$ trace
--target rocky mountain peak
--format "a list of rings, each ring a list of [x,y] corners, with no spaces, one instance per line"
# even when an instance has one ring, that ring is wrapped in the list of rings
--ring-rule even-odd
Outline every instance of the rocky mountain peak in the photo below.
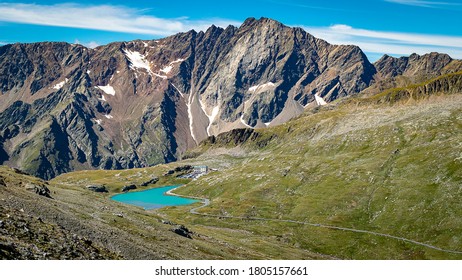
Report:
[[[450,55],[433,52],[422,56],[415,53],[412,54],[408,57],[403,57],[397,58],[386,55],[373,64],[382,79],[387,78],[392,78],[401,75],[406,76],[410,76],[434,74],[439,74],[443,68],[453,61]]]
[[[364,53],[356,46],[332,45],[309,34],[301,28],[291,28],[269,18],[249,18],[238,28],[230,25],[225,29],[213,25],[204,32],[191,31],[156,40],[138,40],[127,42],[117,42],[91,49],[78,45],[61,43],[14,44],[0,47],[0,163],[18,167],[43,178],[50,178],[67,171],[94,168],[113,169],[139,167],[176,160],[186,151],[209,137],[238,128],[262,128],[277,125],[301,114],[305,109],[323,105],[336,99],[360,92],[382,77],[439,69],[451,60],[447,56],[434,54],[401,58],[384,57],[373,65],[367,59]]]
[[[241,25],[241,26],[239,27],[244,28],[248,26],[251,26],[257,22],[257,19],[253,17],[250,17],[245,20],[244,21]]]
[[[257,29],[265,28],[268,29],[276,30],[284,28],[289,28],[280,22],[273,19],[262,17],[260,19],[256,19],[252,17],[247,19],[246,19],[243,24],[239,27],[239,30],[244,31],[252,30],[254,31]]]

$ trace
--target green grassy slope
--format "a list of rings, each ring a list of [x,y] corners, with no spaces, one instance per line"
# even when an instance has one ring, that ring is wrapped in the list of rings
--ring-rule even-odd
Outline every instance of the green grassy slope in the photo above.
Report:
[[[367,259],[462,259],[462,145],[462,93],[460,82],[461,72],[440,77],[421,84],[388,91],[371,97],[344,100],[312,111],[285,124],[267,129],[231,132],[209,139],[188,154],[186,160],[153,168],[118,171],[85,171],[69,173],[56,178],[51,183],[65,203],[80,215],[90,218],[93,214],[86,213],[108,203],[113,212],[123,211],[126,218],[116,222],[102,214],[98,216],[101,222],[115,230],[129,233],[132,239],[154,247],[164,243],[160,248],[165,255],[168,248],[162,240],[171,240],[170,236],[161,230],[169,226],[159,224],[160,217],[185,225],[196,233],[195,239],[181,241],[182,248],[171,247],[167,258],[179,258],[182,250],[189,249],[184,258],[216,258],[295,259],[318,258]],[[188,211],[198,205],[166,208],[152,212],[145,212],[109,201],[109,196],[120,191],[122,186],[132,183],[140,184],[153,176],[158,176],[161,180],[152,187],[175,183],[188,183],[174,192],[182,195],[209,198],[212,204],[198,210],[203,216]],[[162,176],[167,170],[185,164],[205,164],[217,170],[195,181],[179,181],[172,176]],[[110,192],[106,195],[97,195],[84,190],[87,184],[105,184]],[[150,232],[153,228],[160,237],[153,237]],[[77,195],[83,199],[72,201]]]
[[[191,206],[171,207],[167,210],[173,212],[178,211],[178,215],[167,215],[162,211],[156,210],[146,211],[138,207],[127,205],[109,200],[110,196],[121,192],[122,186],[132,184],[138,185],[135,191],[169,185],[187,184],[190,180],[180,179],[176,177],[179,173],[171,175],[164,175],[167,171],[183,164],[184,163],[173,163],[166,165],[159,165],[154,167],[138,169],[109,171],[85,171],[73,172],[61,175],[51,181],[50,185],[61,194],[58,199],[62,202],[85,221],[93,223],[95,227],[109,228],[113,232],[124,233],[125,237],[129,236],[130,241],[135,250],[140,250],[139,246],[144,246],[143,250],[149,250],[150,254],[140,251],[139,258],[154,258],[181,259],[261,259],[272,258],[295,259],[323,259],[327,257],[307,250],[294,248],[291,244],[276,244],[272,242],[273,237],[254,236],[252,232],[248,230],[232,229],[226,226],[222,227],[218,224],[204,225],[183,218],[189,209],[200,205],[200,203]],[[181,237],[169,231],[175,226],[169,223],[183,224],[195,233],[192,239]],[[124,248],[127,244],[116,244],[105,241],[106,246],[115,246],[124,258],[133,258],[133,253]],[[93,193],[84,188],[91,184],[105,185],[109,193],[103,194]],[[259,246],[248,247],[247,243],[253,240],[266,244],[264,253]],[[149,180],[154,176],[160,178],[157,183],[141,187],[140,184]],[[114,213],[123,213],[123,218],[114,218]],[[227,156],[226,163],[231,159]]]
[[[435,246],[445,250],[462,251],[462,207],[460,203],[462,196],[462,95],[438,95],[428,94],[427,98],[401,97],[398,103],[381,105],[374,102],[347,102],[332,109],[327,108],[315,114],[308,114],[286,124],[269,129],[256,131],[257,136],[241,145],[248,155],[234,158],[239,161],[228,168],[224,168],[177,191],[181,194],[210,198],[212,203],[209,207],[201,209],[202,212],[216,215],[290,220],[369,231],[412,240]],[[391,259],[462,258],[462,254],[444,252],[397,239],[365,233],[352,232],[284,222],[255,222],[229,218],[225,225],[232,228],[250,228],[261,235],[279,237],[289,236],[287,241],[300,248],[341,258],[380,258]],[[215,156],[212,151],[231,147],[231,144],[213,144],[205,143],[191,154],[206,152],[195,161],[206,161]],[[191,217],[195,223],[215,224],[216,219]],[[439,80],[433,80],[420,87],[427,87]],[[375,97],[378,101],[391,92]]]

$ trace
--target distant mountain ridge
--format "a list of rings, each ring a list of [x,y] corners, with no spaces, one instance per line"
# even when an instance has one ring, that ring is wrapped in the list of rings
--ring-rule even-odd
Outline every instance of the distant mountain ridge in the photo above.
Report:
[[[86,169],[116,169],[148,166],[178,159],[189,149],[208,137],[237,128],[261,128],[281,124],[300,114],[307,108],[325,104],[339,98],[371,90],[381,90],[390,84],[397,85],[399,76],[414,77],[420,75],[428,77],[462,69],[460,62],[452,59],[447,55],[434,53],[422,56],[415,55],[399,58],[385,56],[372,65],[358,46],[332,45],[311,35],[300,28],[290,28],[274,20],[249,18],[239,27],[229,26],[225,29],[212,26],[205,32],[191,31],[174,35],[163,39],[146,41],[117,42],[91,49],[78,45],[63,43],[42,43],[5,45],[0,47],[0,163],[20,168],[47,180],[67,171]]]

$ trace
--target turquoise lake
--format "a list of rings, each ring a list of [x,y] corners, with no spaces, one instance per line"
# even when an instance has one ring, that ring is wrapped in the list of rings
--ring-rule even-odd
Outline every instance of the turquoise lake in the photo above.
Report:
[[[167,187],[156,188],[142,191],[134,192],[129,192],[112,196],[111,199],[120,202],[124,203],[138,206],[142,207],[147,210],[152,209],[160,208],[168,206],[176,206],[192,204],[192,203],[199,202],[199,200],[185,198],[174,196],[164,194],[169,190],[179,187],[177,186],[165,186]]]

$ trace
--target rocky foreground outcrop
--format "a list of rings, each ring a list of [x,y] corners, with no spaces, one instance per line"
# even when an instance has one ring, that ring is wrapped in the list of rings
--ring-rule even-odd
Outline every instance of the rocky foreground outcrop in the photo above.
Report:
[[[40,218],[36,218],[17,209],[13,209],[8,207],[0,206],[0,259],[16,260],[59,259],[114,259],[121,258],[116,254],[111,252],[95,244],[90,240],[72,233],[61,226],[45,221]]]
[[[48,206],[56,202],[52,195],[47,182],[28,175],[18,170],[11,169],[0,165],[0,259],[115,259],[120,258],[119,255],[93,242],[93,241],[70,230],[50,219]],[[61,218],[56,213],[52,217]]]

